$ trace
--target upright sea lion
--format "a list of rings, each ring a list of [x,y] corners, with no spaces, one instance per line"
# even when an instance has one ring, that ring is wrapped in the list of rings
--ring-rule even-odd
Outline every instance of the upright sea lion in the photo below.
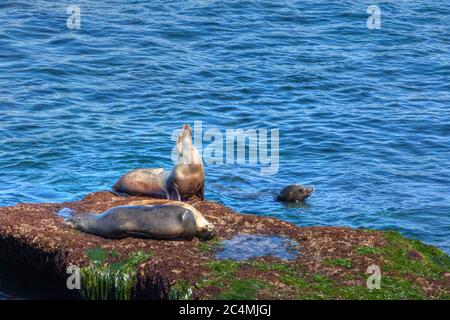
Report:
[[[166,197],[167,199],[181,201],[182,198],[186,198],[193,195],[197,195],[202,200],[204,200],[204,181],[205,177],[202,159],[198,151],[193,144],[191,134],[191,129],[186,123],[179,135],[176,145],[177,159],[176,163],[172,170],[168,172],[161,168],[141,169],[134,170],[125,174],[114,184],[113,188],[115,191],[133,195],[144,195],[160,197]]]
[[[211,223],[207,222],[203,215],[194,208],[186,204],[181,205],[178,203],[170,203],[161,205],[130,205],[114,207],[100,214],[90,213],[77,215],[66,220],[66,223],[73,228],[85,232],[108,238],[140,237],[158,239],[181,239],[190,240],[195,236],[206,239],[210,239],[214,237],[215,233],[215,228]]]
[[[285,202],[301,202],[305,199],[311,195],[314,190],[312,187],[307,187],[300,185],[290,185],[286,187],[285,187],[278,196],[277,200]]]

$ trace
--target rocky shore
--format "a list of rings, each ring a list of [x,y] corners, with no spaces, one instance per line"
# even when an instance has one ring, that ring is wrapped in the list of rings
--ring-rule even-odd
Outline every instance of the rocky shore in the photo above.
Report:
[[[56,213],[63,208],[69,208],[76,212],[101,212],[112,207],[147,198],[137,197],[121,197],[105,191],[90,194],[80,201],[64,203],[44,204],[19,204],[13,207],[0,207],[0,258],[9,263],[32,268],[36,273],[49,275],[66,291],[67,269],[70,265],[80,267],[81,290],[74,289],[69,294],[86,299],[450,299],[450,257],[438,249],[415,240],[407,239],[393,231],[379,231],[334,227],[299,227],[277,219],[237,213],[217,203],[195,199],[188,202],[202,212],[217,228],[217,237],[209,241],[162,241],[133,238],[111,240],[87,234],[68,228]],[[216,253],[221,252],[224,241],[240,235],[281,236],[295,241],[297,254],[288,260],[265,256],[244,260],[219,259]],[[365,273],[370,265],[377,265],[381,272],[380,289],[368,289],[366,284],[370,274]],[[162,200],[154,199],[155,203]]]

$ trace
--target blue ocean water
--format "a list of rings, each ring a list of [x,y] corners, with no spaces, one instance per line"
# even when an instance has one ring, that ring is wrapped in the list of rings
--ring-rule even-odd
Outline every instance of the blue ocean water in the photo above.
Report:
[[[262,176],[258,166],[230,164],[207,165],[206,198],[218,201],[238,211],[276,217],[304,226],[333,225],[396,230],[450,252],[450,10],[447,1],[304,1],[126,0],[76,0],[81,12],[81,29],[67,29],[67,1],[2,0],[0,4],[0,205],[13,205],[19,202],[55,202],[79,199],[90,192],[109,188],[122,173],[137,167],[171,167],[172,131],[184,124],[202,120],[203,129],[280,129],[279,171],[276,175]],[[286,206],[274,200],[277,192],[290,182],[315,186],[316,191],[304,205]],[[368,5],[378,5],[381,10],[381,29],[367,28]]]

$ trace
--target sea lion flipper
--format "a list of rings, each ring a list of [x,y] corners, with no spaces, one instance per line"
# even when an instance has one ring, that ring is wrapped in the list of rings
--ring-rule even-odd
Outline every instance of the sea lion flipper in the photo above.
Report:
[[[172,184],[167,190],[167,198],[170,200],[181,201],[181,197],[179,191],[178,192],[178,187],[174,184]]]
[[[116,196],[123,197],[127,197],[130,195],[124,192],[120,192],[115,190],[116,189],[112,189],[107,191],[109,192],[115,195]]]
[[[204,184],[203,184],[200,189],[197,195],[200,199],[200,200],[204,201],[205,200],[204,193]]]

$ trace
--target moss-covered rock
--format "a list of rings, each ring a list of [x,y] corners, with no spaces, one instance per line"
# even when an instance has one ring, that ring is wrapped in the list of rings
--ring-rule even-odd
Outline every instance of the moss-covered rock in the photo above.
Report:
[[[108,192],[99,192],[88,195],[81,201],[58,204],[20,204],[16,206],[0,208],[0,255],[10,263],[28,265],[39,274],[45,273],[60,279],[65,287],[67,276],[67,266],[72,265],[79,266],[81,275],[81,295],[88,299],[128,299],[132,298],[163,299],[450,299],[450,257],[440,250],[416,240],[408,239],[396,232],[333,227],[301,227],[273,218],[237,213],[217,203],[192,199],[189,203],[204,214],[217,228],[217,237],[210,241],[169,241],[129,238],[117,240],[107,239],[69,229],[55,213],[66,206],[77,212],[99,212],[143,198],[135,197],[121,197]],[[260,257],[249,260],[239,261],[217,259],[216,253],[222,250],[222,242],[241,234],[248,234],[286,237],[298,243],[299,254],[291,260],[283,260],[270,257]],[[368,289],[367,282],[371,274],[367,273],[370,266],[378,266],[381,275],[380,289]],[[157,204],[166,200],[150,199]]]
[[[214,260],[208,261],[207,265],[210,270],[211,279],[201,281],[198,285],[199,290],[206,293],[206,297],[222,299],[255,299],[260,298],[297,299],[425,299],[430,298],[449,299],[448,273],[450,269],[450,260],[448,255],[433,246],[426,245],[419,241],[408,239],[393,231],[376,232],[382,246],[359,245],[355,247],[355,252],[341,252],[345,257],[326,258],[322,259],[322,266],[295,263],[281,260],[268,262],[263,259],[238,262],[230,260]],[[378,263],[381,272],[380,289],[368,289],[367,280],[370,275],[353,266],[361,265],[361,256],[370,256],[371,265]]]
[[[88,250],[86,253],[89,259],[89,263],[80,269],[81,290],[81,294],[85,299],[94,300],[130,300],[132,296],[132,291],[137,282],[137,266],[150,258],[153,254],[140,251],[132,252],[127,259],[113,262],[108,262],[109,258],[114,258],[118,255],[114,250],[110,253],[102,248],[94,248]]]

